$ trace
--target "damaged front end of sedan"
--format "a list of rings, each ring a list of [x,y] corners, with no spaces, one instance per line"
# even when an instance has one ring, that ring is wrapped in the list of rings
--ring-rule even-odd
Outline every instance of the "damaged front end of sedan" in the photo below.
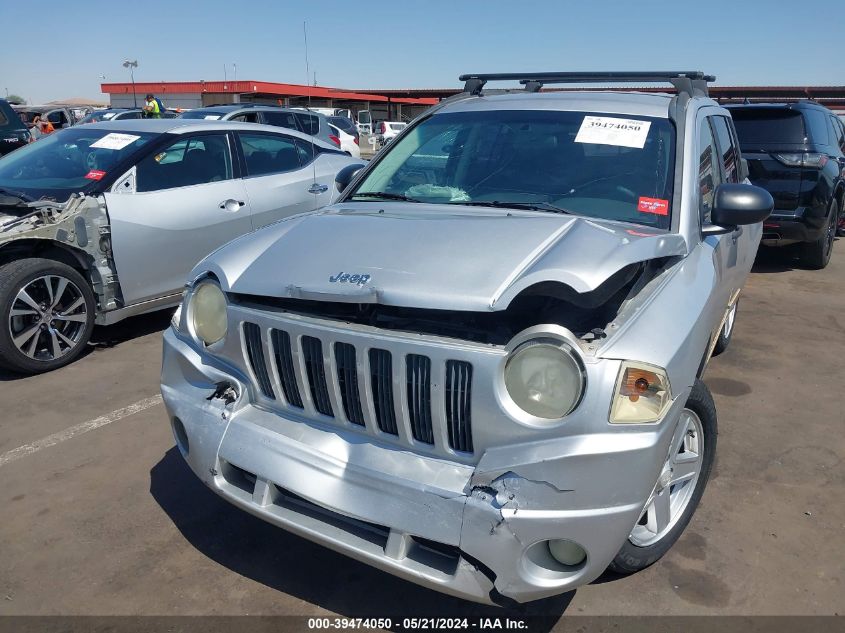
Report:
[[[103,314],[122,306],[122,299],[112,251],[110,223],[104,200],[100,197],[73,193],[65,202],[46,200],[28,202],[14,198],[2,198],[0,206],[0,263],[33,257],[43,258],[64,263],[78,270],[84,271],[90,280],[97,302],[97,322],[102,323]]]

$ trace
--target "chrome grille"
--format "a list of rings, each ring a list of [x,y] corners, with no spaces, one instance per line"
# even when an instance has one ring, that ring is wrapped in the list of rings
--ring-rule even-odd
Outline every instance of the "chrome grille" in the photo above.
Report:
[[[341,393],[342,401],[345,415],[350,422],[360,426],[364,426],[364,420],[358,383],[356,356],[356,351],[353,345],[345,343],[335,343],[335,356],[337,368],[337,377]]]
[[[289,334],[284,331],[275,329],[271,331],[271,338],[273,346],[273,353],[284,396],[289,405],[302,409],[303,405],[302,399],[297,385],[295,372],[291,349],[291,340]]]
[[[320,340],[309,336],[303,336],[301,341],[310,391],[315,406],[319,413],[329,417],[334,417],[334,415],[329,397],[322,351],[322,344]]]
[[[263,344],[261,340],[261,332],[258,325],[251,323],[244,323],[243,327],[243,331],[247,355],[250,367],[254,375],[262,394],[269,399],[275,399],[275,394],[270,379],[265,360]]]
[[[381,349],[371,349],[369,353],[372,393],[377,423],[381,431],[394,435],[398,435],[398,431],[394,408],[392,378],[392,358],[389,351]]]
[[[298,414],[321,419],[358,432],[380,437],[384,441],[443,456],[467,457],[473,453],[471,422],[472,363],[462,360],[450,360],[443,349],[433,349],[431,357],[424,353],[407,353],[369,346],[370,341],[356,335],[348,336],[337,330],[331,331],[294,325],[286,329],[256,323],[244,320],[242,324],[244,346],[243,357],[254,379],[256,395],[270,408],[298,410]]]
[[[447,423],[450,446],[456,451],[473,452],[471,425],[471,399],[472,367],[468,362],[449,360],[446,365],[446,381],[445,390]]]
[[[408,410],[413,437],[418,441],[428,444],[434,444],[431,410],[431,362],[428,357],[410,353],[406,358],[406,373]]]

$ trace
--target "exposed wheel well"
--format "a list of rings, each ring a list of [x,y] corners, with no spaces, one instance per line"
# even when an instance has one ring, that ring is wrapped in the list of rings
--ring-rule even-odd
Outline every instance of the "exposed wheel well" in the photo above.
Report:
[[[11,242],[0,247],[0,265],[19,259],[36,257],[60,262],[77,270],[90,280],[91,261],[89,256],[74,249],[50,240],[36,239],[25,239]]]

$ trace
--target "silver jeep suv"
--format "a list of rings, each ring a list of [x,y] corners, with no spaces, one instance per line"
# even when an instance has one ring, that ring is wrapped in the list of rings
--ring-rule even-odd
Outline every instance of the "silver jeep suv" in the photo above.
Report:
[[[703,73],[465,75],[465,92],[427,111],[355,177],[350,167],[337,177],[341,200],[329,208],[285,220],[231,243],[199,263],[190,276],[182,306],[165,338],[161,388],[179,450],[198,477],[223,498],[262,519],[413,582],[474,601],[503,604],[548,597],[590,582],[608,568],[629,574],[658,560],[685,529],[703,493],[716,449],[716,410],[701,376],[710,357],[726,348],[733,330],[739,293],[753,261],[772,196],[747,183],[729,112],[709,98]],[[539,92],[544,83],[618,81],[671,81],[676,95],[615,92]],[[522,80],[524,89],[490,93],[483,88],[490,79]]]

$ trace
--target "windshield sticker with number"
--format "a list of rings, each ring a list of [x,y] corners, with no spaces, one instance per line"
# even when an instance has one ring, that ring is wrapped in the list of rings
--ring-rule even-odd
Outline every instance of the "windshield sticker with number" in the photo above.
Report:
[[[642,149],[644,145],[652,122],[609,117],[585,116],[575,139],[577,143],[599,144],[628,147]]]
[[[114,150],[120,150],[124,148],[140,138],[140,136],[127,134],[114,133],[110,133],[90,145],[91,148],[107,149]]]

